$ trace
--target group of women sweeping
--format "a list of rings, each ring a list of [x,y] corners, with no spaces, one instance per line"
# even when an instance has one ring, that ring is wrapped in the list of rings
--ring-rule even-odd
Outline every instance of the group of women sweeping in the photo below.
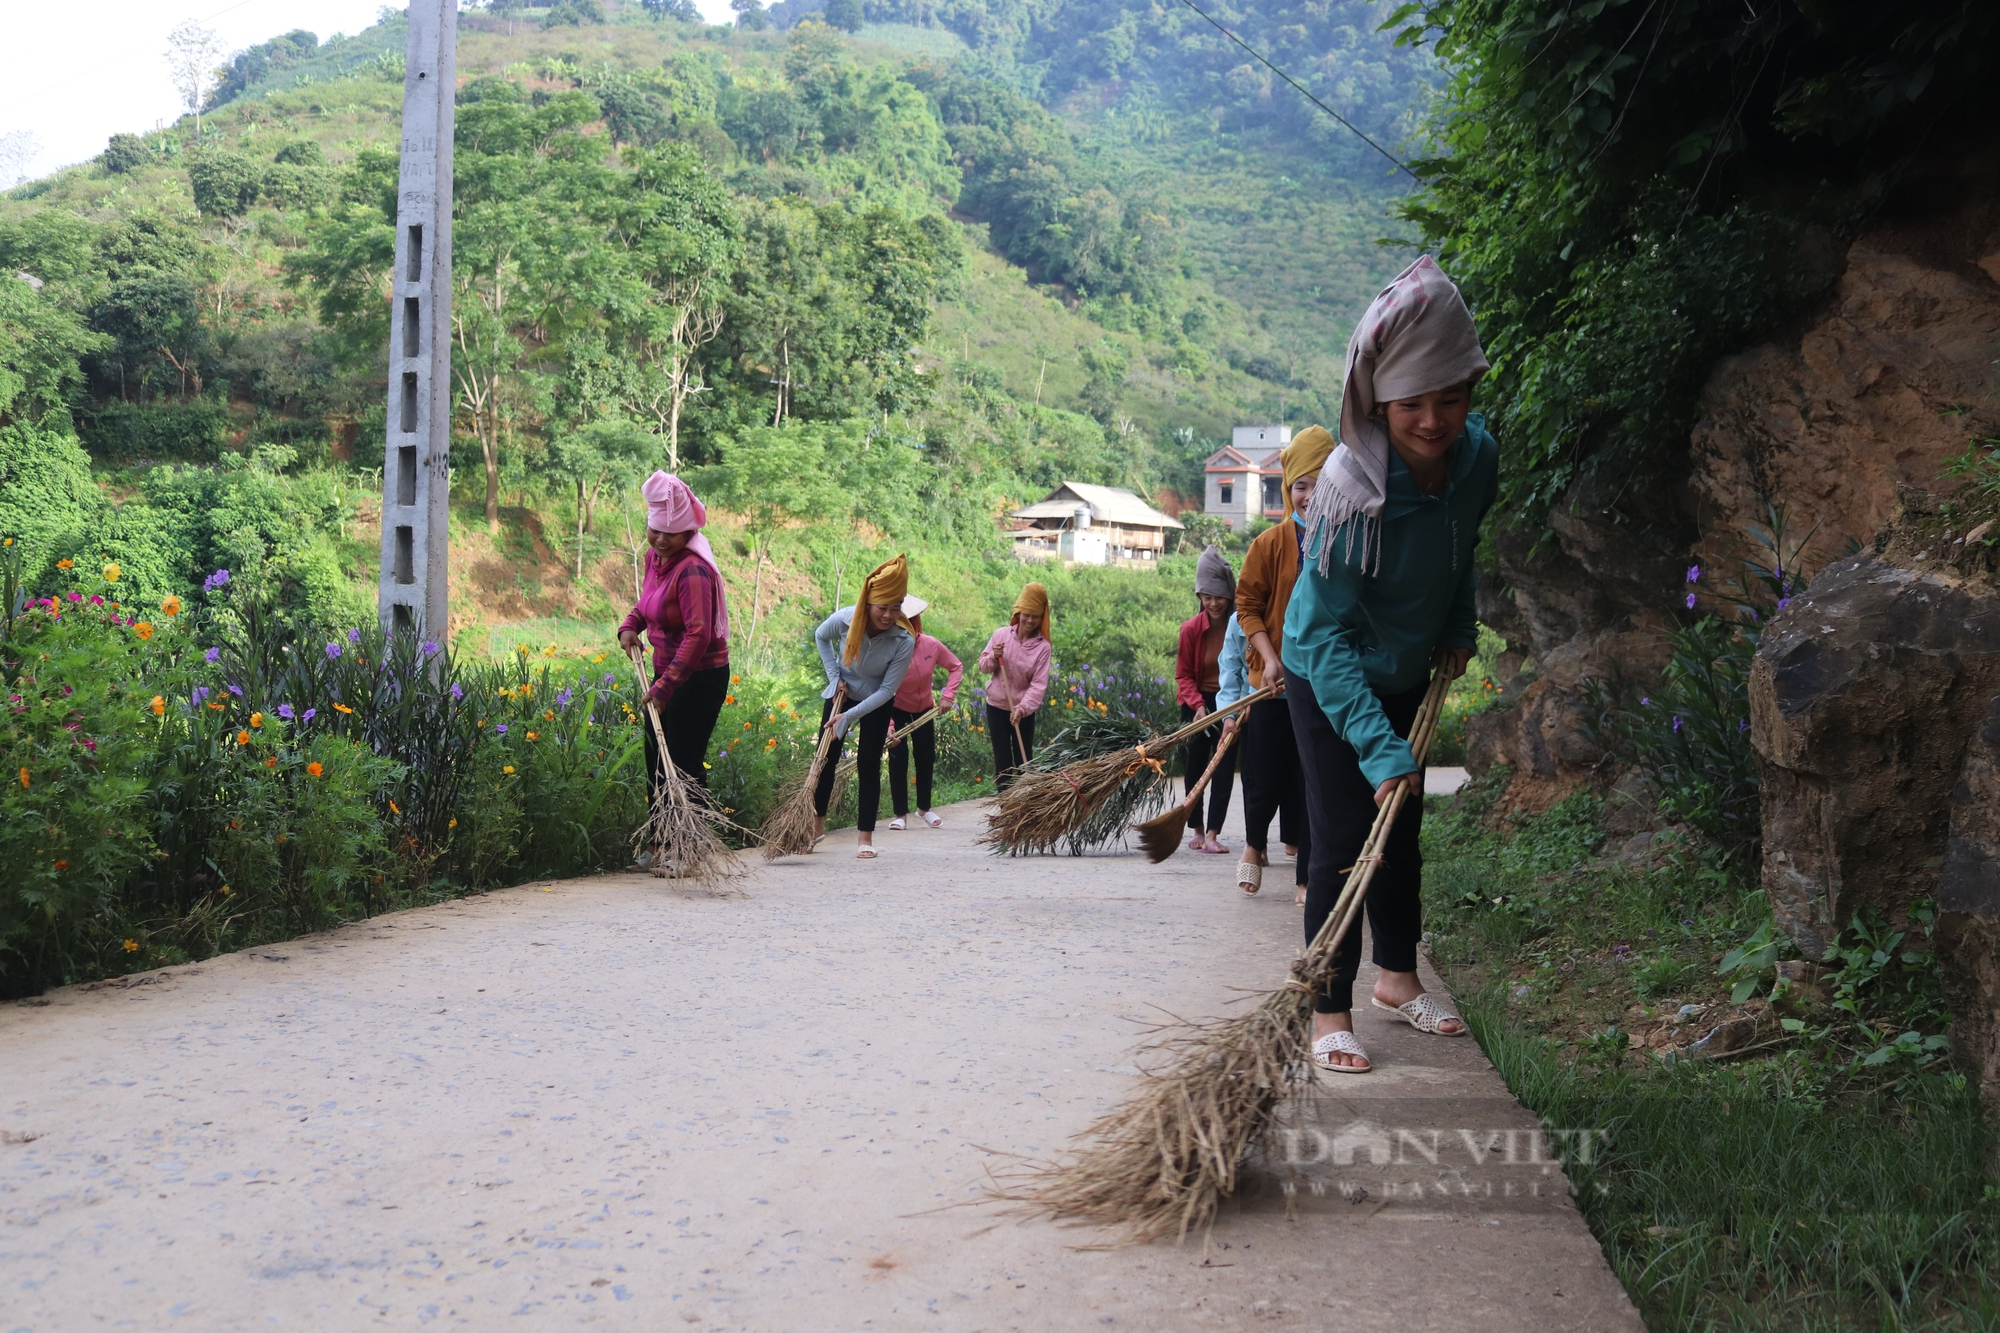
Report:
[[[1284,518],[1250,543],[1239,579],[1214,546],[1196,564],[1197,613],[1180,628],[1175,688],[1185,722],[1228,710],[1231,716],[1187,743],[1190,849],[1226,854],[1221,835],[1239,763],[1245,793],[1245,842],[1234,881],[1246,897],[1261,892],[1273,820],[1293,858],[1307,941],[1316,937],[1366,846],[1378,809],[1408,788],[1364,897],[1376,974],[1370,1002],[1429,1034],[1463,1036],[1467,1026],[1419,981],[1422,767],[1407,741],[1432,675],[1461,676],[1476,644],[1473,557],[1481,524],[1497,493],[1497,447],[1470,398],[1487,365],[1470,312],[1450,279],[1425,255],[1380,293],[1359,322],[1349,347],[1337,435],[1317,426],[1299,433],[1282,452]],[[942,702],[954,701],[964,666],[920,625],[925,602],[909,595],[907,561],[900,555],[869,573],[853,606],[837,609],[814,632],[827,679],[821,721],[837,737],[814,796],[822,836],[840,746],[857,736],[859,795],[856,855],[872,859],[883,749],[932,705],[937,671],[947,672]],[[728,687],[727,621],[722,582],[700,530],[706,511],[683,482],[658,472],[646,484],[650,547],[640,599],[619,632],[628,649],[642,633],[654,648],[651,695],[665,721],[666,756],[646,740],[653,772],[670,759],[694,783]],[[1028,762],[1052,664],[1047,591],[1031,582],[979,656],[997,786]],[[1312,1058],[1325,1070],[1358,1074],[1372,1067],[1351,1023],[1360,947],[1358,930],[1344,937],[1331,979],[1315,995]],[[896,829],[909,818],[906,753],[915,755],[917,816],[933,827],[943,822],[931,808],[935,734],[925,722],[889,751]],[[1212,766],[1204,805],[1195,786]],[[1247,710],[1232,706],[1268,688]]]

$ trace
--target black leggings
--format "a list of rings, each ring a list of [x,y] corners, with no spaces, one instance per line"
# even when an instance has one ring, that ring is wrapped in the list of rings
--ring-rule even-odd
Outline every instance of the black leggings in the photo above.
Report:
[[[1217,772],[1206,792],[1196,800],[1190,812],[1188,827],[1192,830],[1219,834],[1225,820],[1231,797],[1237,760],[1237,746],[1233,744],[1217,768]],[[1196,734],[1183,743],[1184,791],[1191,791],[1212,758],[1224,724],[1218,723]],[[1195,719],[1195,709],[1183,703],[1181,707],[1181,719],[1184,724]],[[1216,708],[1216,692],[1203,692],[1202,697],[1211,714]]]
[[[1018,768],[1023,767],[1032,758],[1036,715],[1030,714],[1019,723],[1020,740],[1026,751],[1016,755],[1015,727],[1010,720],[1010,711],[990,705],[986,706],[987,729],[992,747],[997,790],[1004,790],[1012,784]]]
[[[1331,913],[1348,873],[1362,850],[1377,812],[1373,797],[1375,787],[1362,772],[1357,752],[1334,732],[1304,676],[1286,672],[1287,694],[1300,761],[1310,826],[1311,852],[1304,917],[1305,938],[1310,943]],[[1414,972],[1422,918],[1420,899],[1422,799],[1407,800],[1390,832],[1382,864],[1369,884],[1365,903],[1375,965],[1389,971]],[[1357,922],[1338,950],[1330,983],[1315,998],[1318,1013],[1342,1013],[1352,1009],[1352,986],[1359,969],[1360,933]],[[1376,695],[1396,734],[1407,738],[1428,684],[1401,694]]]
[[[880,796],[882,756],[892,709],[885,705],[866,714],[848,728],[848,737],[859,731],[858,752],[857,830],[871,833],[875,827]],[[815,790],[815,812],[825,817],[832,796],[836,771],[846,742],[845,737],[830,747]],[[832,710],[832,699],[823,700],[822,730],[827,726]]]
[[[707,771],[703,764],[729,685],[730,667],[726,665],[696,670],[680,685],[660,711],[662,728],[666,735],[668,752],[684,778],[705,789],[707,785]],[[642,719],[647,770],[654,785],[663,780],[664,771],[650,722]]]
[[[1245,715],[1237,747],[1244,796],[1246,845],[1258,852],[1267,854],[1270,822],[1277,816],[1281,841],[1298,849],[1295,868],[1296,884],[1306,885],[1311,843],[1301,777],[1298,743],[1294,734],[1286,697],[1282,695],[1253,704]]]
[[[909,723],[922,714],[891,707],[890,711],[899,736],[905,737],[889,751],[890,788],[893,811],[898,818],[910,814],[908,779],[910,756],[914,752],[917,801],[917,810],[924,811],[931,809],[936,748],[935,722],[928,722],[913,732],[907,730]]]

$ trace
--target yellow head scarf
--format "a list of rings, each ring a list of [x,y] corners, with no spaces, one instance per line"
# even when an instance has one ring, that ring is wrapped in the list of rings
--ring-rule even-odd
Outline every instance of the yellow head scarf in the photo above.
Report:
[[[1286,445],[1281,454],[1281,463],[1283,470],[1283,497],[1287,518],[1293,516],[1292,487],[1296,480],[1319,472],[1336,446],[1336,439],[1322,426],[1314,425],[1301,432]]]
[[[1010,621],[1011,625],[1022,613],[1041,617],[1039,635],[1045,639],[1049,637],[1051,625],[1048,595],[1045,586],[1038,582],[1031,582],[1025,586],[1013,606]]]
[[[908,592],[908,570],[906,557],[900,554],[872,571],[863,582],[843,649],[842,661],[850,664],[857,661],[868,624],[867,608],[872,605],[901,605]],[[897,623],[914,634],[909,619],[898,611]]]

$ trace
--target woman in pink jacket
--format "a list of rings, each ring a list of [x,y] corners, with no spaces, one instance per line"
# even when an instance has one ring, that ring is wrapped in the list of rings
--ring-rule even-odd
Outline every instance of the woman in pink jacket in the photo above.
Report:
[[[1004,790],[1032,756],[1035,718],[1045,695],[1052,664],[1052,649],[1049,638],[1049,607],[1046,589],[1039,582],[1027,584],[1014,605],[1009,625],[996,629],[978,660],[979,670],[993,675],[986,691],[987,730],[993,749],[997,788]]]
[[[941,701],[945,708],[952,707],[963,672],[963,664],[942,642],[922,632],[921,615],[928,603],[912,595],[905,598],[901,610],[917,633],[913,658],[901,685],[891,702],[891,734],[901,733],[915,719]],[[910,809],[908,787],[909,756],[914,752],[918,814],[929,827],[940,827],[943,821],[931,811],[936,745],[935,722],[926,722],[889,750],[890,787],[895,816],[887,827],[891,830],[905,830]],[[941,667],[947,671],[947,681],[940,701],[933,698],[934,672]]]

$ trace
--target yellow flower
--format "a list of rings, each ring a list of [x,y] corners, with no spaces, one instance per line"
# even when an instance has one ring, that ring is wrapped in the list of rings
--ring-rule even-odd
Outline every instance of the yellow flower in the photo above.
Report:
[[[0,542],[0,545],[11,546],[14,544],[14,538],[10,537],[6,537],[3,542]]]
[[[230,886],[226,884],[220,887],[219,892],[222,896],[228,896],[232,891]]]
[[[164,614],[170,617],[177,616],[183,607],[177,595],[169,595],[161,604],[161,609]]]
[[[543,655],[552,659],[556,654],[557,646],[551,642],[544,650]]]
[[[510,775],[515,772],[514,766],[510,765],[503,766],[503,772]]]
[[[307,766],[307,771],[309,775],[316,778],[322,776],[324,771],[322,763],[318,761],[312,761]]]
[[[523,656],[527,656],[531,651],[529,647],[525,644],[517,644],[516,652]]]
[[[249,722],[251,727],[256,728],[261,728],[264,715],[260,712],[253,712],[250,717]]]
[[[137,953],[141,947],[135,939],[128,938],[123,941],[123,950],[128,953]]]
[[[448,822],[448,828],[455,829],[458,822],[454,816]]]
[[[119,564],[115,562],[105,564],[103,568],[103,578],[110,583],[115,583],[119,581],[122,575],[122,570]]]
[[[532,742],[539,740],[539,733],[535,731],[528,731],[526,734],[526,739]]]
[[[553,721],[555,716],[553,710],[545,710],[543,716],[545,721]]]
[[[336,702],[331,706],[337,711],[343,714],[350,714],[354,711],[352,707]]]
[[[149,705],[151,711],[156,715],[162,715],[165,710],[165,702],[163,696],[157,694],[151,698]]]

